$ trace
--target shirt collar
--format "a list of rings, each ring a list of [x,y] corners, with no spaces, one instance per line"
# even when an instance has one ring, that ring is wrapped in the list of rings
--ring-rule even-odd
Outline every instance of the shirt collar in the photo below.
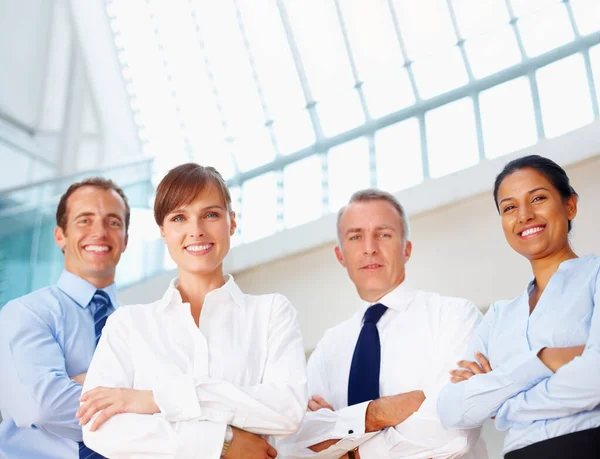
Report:
[[[225,274],[226,282],[222,287],[213,290],[207,294],[205,301],[226,301],[232,299],[238,306],[245,306],[245,301],[244,294],[234,280],[233,276],[229,274]],[[177,287],[179,278],[174,278],[170,283],[167,290],[160,301],[159,309],[164,310],[171,304],[181,304],[183,301],[180,293]]]
[[[379,301],[373,302],[362,301],[362,306],[361,310],[364,314],[364,311],[374,304],[380,303],[399,312],[406,310],[416,296],[417,290],[401,284],[394,289],[382,297]]]
[[[98,289],[92,284],[86,280],[64,269],[57,283],[58,288],[74,300],[77,304],[83,308],[87,308],[93,296]],[[116,284],[113,282],[112,284],[100,290],[102,290],[108,294],[114,308],[117,304],[117,291]]]

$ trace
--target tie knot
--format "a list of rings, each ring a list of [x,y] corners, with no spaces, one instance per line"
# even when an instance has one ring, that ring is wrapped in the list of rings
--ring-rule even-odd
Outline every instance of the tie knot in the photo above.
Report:
[[[365,313],[364,318],[364,323],[372,323],[377,324],[377,323],[388,308],[384,304],[378,303],[369,307]]]
[[[92,301],[94,303],[98,306],[109,305],[111,304],[110,298],[108,294],[102,290],[96,290],[96,291],[93,296]]]

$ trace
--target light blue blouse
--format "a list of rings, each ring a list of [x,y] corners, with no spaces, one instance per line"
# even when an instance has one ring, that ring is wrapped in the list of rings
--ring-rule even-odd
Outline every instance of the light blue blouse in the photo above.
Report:
[[[486,420],[495,416],[496,428],[507,431],[503,453],[558,436],[600,426],[600,313],[594,308],[600,301],[600,257],[588,255],[583,257],[564,261],[550,280],[533,312],[529,316],[529,294],[533,286],[532,281],[525,292],[511,301],[499,301],[492,305],[477,330],[465,359],[474,360],[474,352],[478,351],[487,356],[493,369],[490,373],[478,375],[457,384],[448,383],[441,392],[437,406],[442,423],[449,429],[463,429],[481,426]],[[586,344],[583,354],[553,373],[536,356],[543,347],[567,347]]]

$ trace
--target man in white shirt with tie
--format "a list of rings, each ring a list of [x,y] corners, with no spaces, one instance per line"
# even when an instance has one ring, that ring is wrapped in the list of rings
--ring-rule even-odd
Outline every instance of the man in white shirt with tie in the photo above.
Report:
[[[308,365],[309,411],[297,433],[280,444],[278,449],[281,456],[289,458],[397,459],[455,458],[468,455],[479,459],[487,457],[484,444],[479,439],[479,429],[464,431],[447,431],[442,427],[436,411],[436,402],[439,391],[448,380],[450,371],[463,356],[473,330],[481,320],[481,313],[470,301],[417,290],[405,286],[405,266],[410,257],[412,248],[407,218],[402,206],[391,194],[374,189],[357,191],[351,198],[349,204],[339,211],[337,226],[339,244],[335,249],[337,259],[347,272],[363,302],[362,307],[349,319],[326,331],[310,358]]]

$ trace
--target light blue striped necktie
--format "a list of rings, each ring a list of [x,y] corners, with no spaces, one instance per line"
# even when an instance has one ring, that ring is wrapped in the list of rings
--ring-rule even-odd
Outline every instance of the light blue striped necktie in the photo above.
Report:
[[[94,322],[95,340],[96,345],[98,344],[104,327],[108,317],[112,311],[112,308],[110,298],[107,293],[101,290],[97,290],[89,304],[95,306],[95,311],[93,317]],[[79,459],[105,459],[101,455],[88,448],[83,442],[79,442]]]

